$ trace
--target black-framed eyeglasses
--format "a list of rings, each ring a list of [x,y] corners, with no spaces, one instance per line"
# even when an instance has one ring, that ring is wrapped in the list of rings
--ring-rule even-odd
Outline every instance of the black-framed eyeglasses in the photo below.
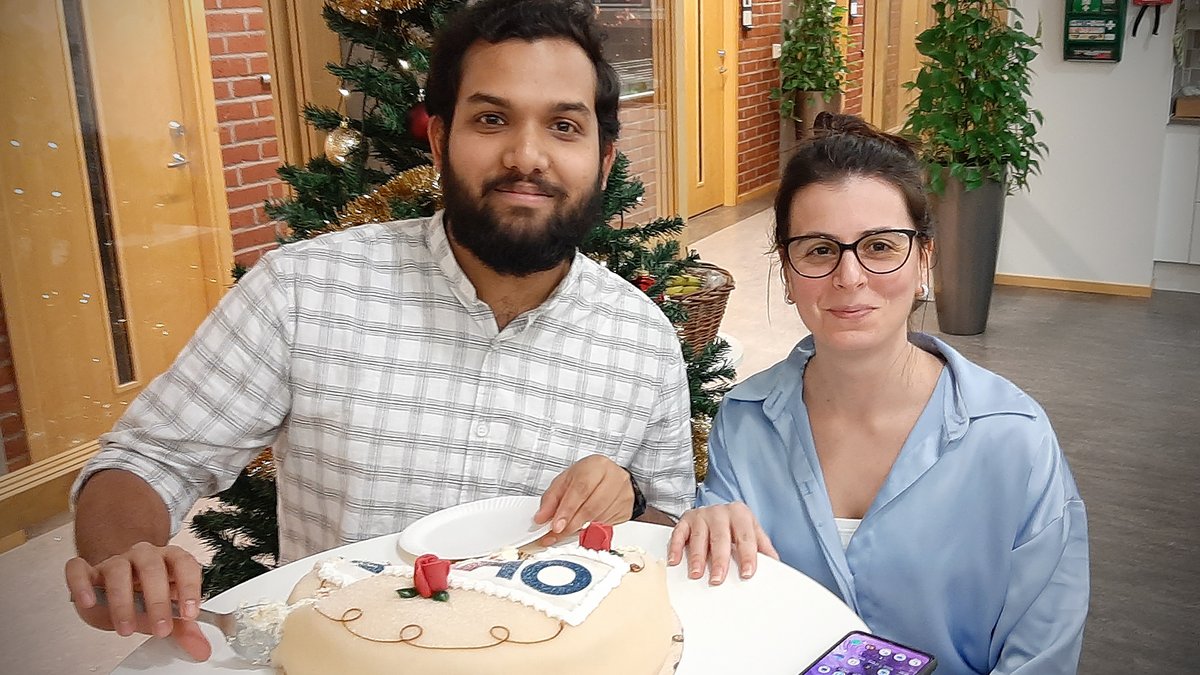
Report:
[[[861,266],[869,272],[879,275],[895,272],[906,263],[911,253],[917,232],[910,229],[890,229],[871,232],[850,243],[844,243],[828,237],[819,235],[803,235],[786,239],[781,244],[788,263],[798,275],[808,278],[820,278],[830,275],[837,269],[846,251],[852,251]]]

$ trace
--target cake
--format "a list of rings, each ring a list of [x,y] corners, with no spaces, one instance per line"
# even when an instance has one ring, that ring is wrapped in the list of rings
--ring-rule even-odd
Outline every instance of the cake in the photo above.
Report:
[[[683,649],[681,628],[667,597],[665,564],[637,549],[603,550],[572,545],[547,549],[531,555],[511,553],[450,563],[424,555],[411,564],[390,565],[337,558],[321,561],[294,588],[273,660],[288,675],[373,674],[506,675],[514,673],[552,673],[558,675],[665,675],[673,672]]]

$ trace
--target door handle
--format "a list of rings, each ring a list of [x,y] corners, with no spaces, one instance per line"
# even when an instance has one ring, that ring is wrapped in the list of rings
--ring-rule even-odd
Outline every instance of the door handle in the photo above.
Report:
[[[182,153],[176,152],[171,155],[172,161],[166,164],[166,168],[178,168],[184,166],[190,162]]]
[[[726,50],[722,49],[718,49],[717,51],[717,55],[723,59],[726,55]]]

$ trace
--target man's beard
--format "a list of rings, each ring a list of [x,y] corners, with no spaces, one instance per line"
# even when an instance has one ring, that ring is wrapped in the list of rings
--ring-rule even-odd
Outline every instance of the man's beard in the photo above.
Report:
[[[446,222],[452,238],[497,273],[520,277],[551,269],[573,259],[576,250],[593,227],[602,221],[603,193],[599,176],[590,193],[573,204],[560,201],[566,191],[536,175],[526,176],[510,171],[506,176],[488,181],[483,187],[482,195],[486,196],[494,190],[522,181],[537,185],[539,190],[551,196],[557,203],[545,224],[520,224],[507,222],[492,208],[485,205],[482,197],[477,201],[473,200],[469,189],[445,162],[441,177]]]

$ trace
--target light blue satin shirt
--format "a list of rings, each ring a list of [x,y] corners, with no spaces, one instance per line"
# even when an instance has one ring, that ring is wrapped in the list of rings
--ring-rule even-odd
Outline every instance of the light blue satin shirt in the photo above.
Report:
[[[911,341],[947,362],[934,392],[848,547],[843,551],[818,460],[802,391],[803,371],[815,348],[810,336],[799,344],[786,360],[736,386],[723,402],[710,435],[709,474],[698,490],[697,506],[742,501],[753,510],[784,562],[810,576],[840,596],[879,635],[934,654],[946,675],[976,673],[1043,675],[1076,673],[1089,597],[1088,543],[1084,504],[1044,410],[1012,383],[968,361],[945,343],[925,334],[912,334]]]

